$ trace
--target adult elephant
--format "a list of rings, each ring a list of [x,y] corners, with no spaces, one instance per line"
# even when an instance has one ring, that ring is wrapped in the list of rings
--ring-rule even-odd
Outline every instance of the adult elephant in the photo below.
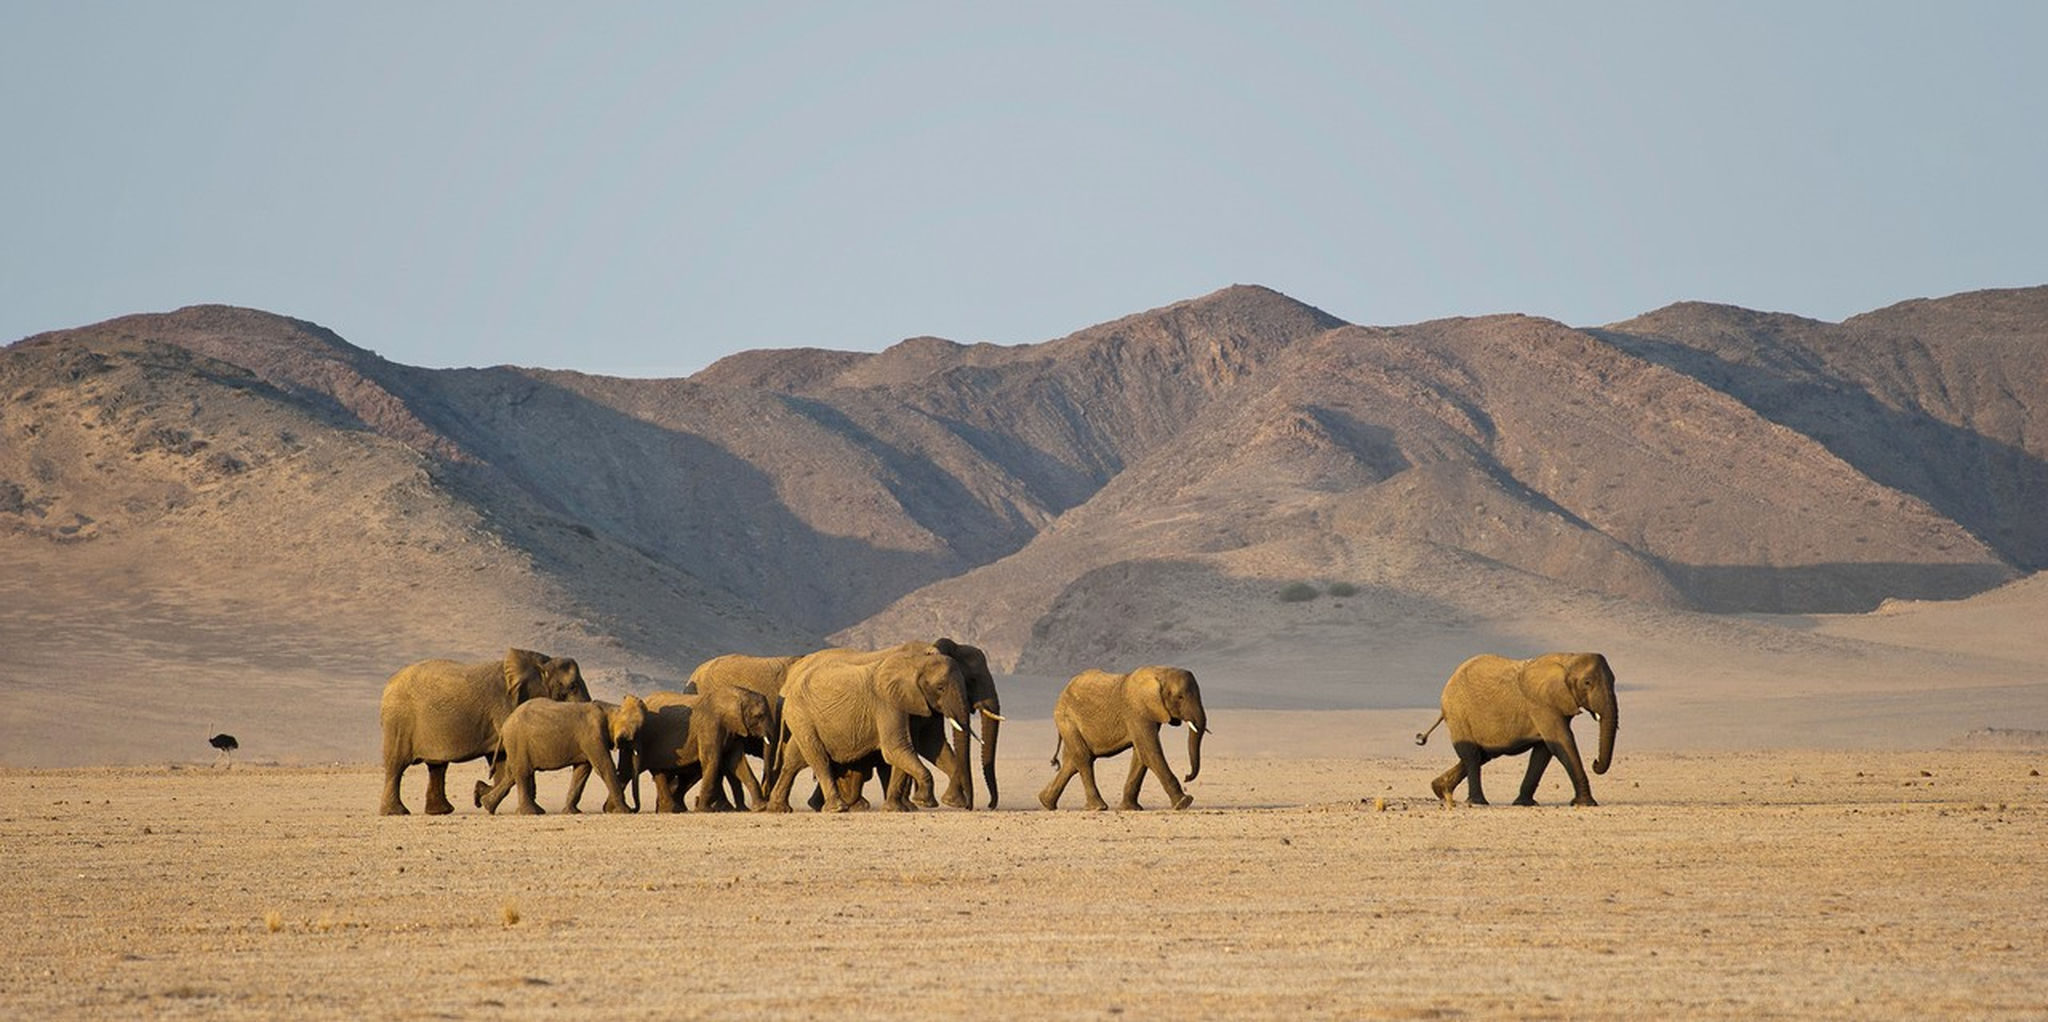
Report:
[[[1135,750],[1119,808],[1133,810],[1144,808],[1136,800],[1146,772],[1153,772],[1175,809],[1183,809],[1192,803],[1165,759],[1159,736],[1161,726],[1188,725],[1189,783],[1199,775],[1201,742],[1209,730],[1198,684],[1191,671],[1173,667],[1147,665],[1124,675],[1089,669],[1071,679],[1056,701],[1053,715],[1058,734],[1053,763],[1059,769],[1038,798],[1045,809],[1055,809],[1066,786],[1077,773],[1082,779],[1089,810],[1107,809],[1094,776],[1094,759]]]
[[[683,793],[701,780],[695,807],[699,812],[733,807],[716,798],[721,785],[744,758],[743,740],[765,738],[775,721],[766,697],[755,691],[735,687],[699,694],[656,692],[645,700],[650,713],[633,750],[640,768],[653,779],[657,812],[681,812]],[[749,771],[745,777],[753,805],[762,805],[766,798]]]
[[[929,644],[902,646],[880,657],[831,649],[801,658],[789,667],[783,687],[785,742],[768,810],[787,813],[789,792],[798,771],[808,767],[818,779],[828,811],[842,812],[849,808],[835,783],[837,768],[879,752],[889,766],[909,777],[921,802],[932,800],[932,778],[919,758],[911,738],[911,719],[937,713],[964,730],[969,726],[963,679],[959,663]],[[884,801],[885,808],[908,811],[914,806],[899,797]]]
[[[1000,699],[983,649],[943,637],[926,644],[914,642],[866,654],[877,659],[894,652],[927,646],[954,660],[961,668],[968,710],[981,721],[980,769],[988,790],[988,808],[997,808],[999,796],[995,764],[1002,717]],[[911,722],[912,744],[922,758],[931,762],[949,779],[945,790],[938,800],[920,803],[929,807],[940,803],[957,808],[973,809],[975,797],[968,732],[958,729],[949,744],[945,721],[938,716],[916,717]],[[842,776],[841,799],[857,805],[869,771],[878,769],[883,775],[885,788],[901,786],[878,756],[854,766]],[[859,654],[842,650],[850,657]]]
[[[683,694],[708,695],[734,689],[757,693],[766,698],[772,716],[765,737],[744,739],[745,752],[762,759],[763,769],[758,783],[744,758],[735,764],[727,780],[731,790],[731,801],[720,791],[711,792],[712,804],[718,808],[745,807],[747,794],[753,794],[758,806],[762,789],[773,784],[780,756],[782,689],[789,667],[800,658],[796,656],[759,656],[739,654],[726,654],[704,661],[692,673]]]
[[[632,765],[632,748],[648,714],[642,699],[628,694],[620,704],[531,700],[514,709],[501,726],[501,755],[497,757],[492,783],[477,782],[474,795],[476,804],[492,814],[515,785],[519,791],[518,814],[543,814],[535,799],[535,772],[577,767],[579,774],[567,797],[563,813],[578,813],[584,778],[594,769],[609,793],[603,810],[608,813],[636,812],[638,808],[637,768]],[[624,780],[633,780],[632,799],[626,799]],[[620,765],[615,770],[610,759],[617,749]]]
[[[1421,746],[1439,723],[1447,725],[1459,761],[1431,783],[1435,796],[1448,802],[1460,779],[1469,779],[1468,800],[1473,805],[1488,805],[1481,784],[1481,765],[1494,758],[1530,752],[1530,761],[1515,805],[1532,805],[1540,778],[1553,757],[1563,760],[1574,787],[1573,805],[1596,806],[1569,722],[1582,709],[1591,713],[1600,724],[1599,750],[1591,770],[1604,775],[1610,764],[1619,719],[1614,676],[1604,655],[1589,653],[1553,653],[1519,661],[1485,653],[1467,660],[1453,672],[1442,693],[1440,718],[1416,738]]]
[[[514,648],[500,661],[465,664],[439,658],[406,666],[386,682],[380,701],[384,785],[380,813],[399,816],[409,812],[399,796],[403,772],[414,763],[426,763],[428,778],[425,812],[438,815],[454,811],[446,796],[445,777],[448,764],[490,756],[499,749],[499,728],[517,706],[531,699],[589,702],[588,689],[575,660]]]

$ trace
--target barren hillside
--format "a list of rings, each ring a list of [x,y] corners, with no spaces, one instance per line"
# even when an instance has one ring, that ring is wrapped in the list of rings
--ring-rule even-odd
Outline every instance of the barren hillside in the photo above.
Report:
[[[1826,687],[1826,664],[1901,648],[1971,658],[1987,678],[2013,680],[2024,657],[1947,645],[1914,621],[2007,620],[1941,606],[2039,571],[2048,560],[2048,439],[2040,425],[2048,287],[1909,302],[1837,323],[1688,303],[1594,330],[1521,315],[1358,327],[1266,288],[1238,286],[1036,344],[1010,347],[915,337],[874,355],[809,349],[735,354],[687,380],[628,380],[517,366],[436,371],[394,364],[311,323],[210,305],[37,336],[0,351],[0,594],[8,692],[85,691],[107,709],[144,697],[148,717],[182,733],[256,714],[297,715],[320,749],[359,751],[383,676],[419,655],[489,656],[514,643],[578,655],[612,689],[674,684],[703,656],[948,634],[986,645],[997,665],[1049,685],[1077,668],[1175,660],[1196,668],[1238,706],[1421,707],[1463,652],[1581,646],[1636,652],[1656,672],[1739,650],[1739,680],[1791,671]],[[44,737],[59,710],[15,699],[0,720],[0,750],[20,762],[141,762],[161,756],[151,741],[108,735],[75,749]],[[1877,673],[1897,679],[1940,666],[1907,657]],[[2032,604],[2025,582],[1982,599]]]

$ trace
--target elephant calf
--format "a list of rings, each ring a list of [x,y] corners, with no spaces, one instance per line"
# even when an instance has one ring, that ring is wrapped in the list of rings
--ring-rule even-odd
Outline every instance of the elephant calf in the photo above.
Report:
[[[535,772],[573,767],[595,771],[609,791],[604,812],[637,811],[637,768],[630,763],[631,751],[621,751],[622,770],[615,770],[609,754],[615,749],[630,750],[648,714],[641,699],[629,695],[618,705],[591,702],[575,703],[540,700],[522,703],[506,719],[501,728],[502,748],[491,783],[476,782],[475,803],[493,814],[515,783],[521,792],[517,813],[539,814],[544,812],[535,800]],[[634,780],[635,792],[631,805],[627,804],[620,777],[622,771]],[[567,811],[575,811],[573,797]]]

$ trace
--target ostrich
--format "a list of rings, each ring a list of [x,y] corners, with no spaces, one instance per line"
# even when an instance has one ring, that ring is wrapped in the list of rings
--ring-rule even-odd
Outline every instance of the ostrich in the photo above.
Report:
[[[232,754],[240,746],[237,740],[232,734],[220,733],[213,736],[208,743],[219,751],[216,762],[218,766],[220,756],[226,757],[227,764],[231,769],[232,763]]]

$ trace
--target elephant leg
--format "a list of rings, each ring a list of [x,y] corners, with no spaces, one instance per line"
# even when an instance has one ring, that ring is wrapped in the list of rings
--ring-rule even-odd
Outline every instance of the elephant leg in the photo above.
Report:
[[[1543,774],[1554,754],[1547,744],[1539,744],[1530,751],[1530,761],[1518,796],[1513,804],[1521,806],[1536,806],[1535,795]]]
[[[1102,796],[1096,780],[1093,757],[1091,757],[1079,766],[1078,775],[1083,785],[1085,797],[1085,807],[1092,811],[1103,811],[1109,808]]]
[[[1474,742],[1455,742],[1454,747],[1460,758],[1462,770],[1466,776],[1468,784],[1468,803],[1472,805],[1489,805],[1484,795],[1481,780],[1481,768],[1487,757],[1481,748]]]
[[[802,734],[792,734],[792,739],[812,773],[819,789],[816,794],[822,800],[817,808],[827,812],[845,812],[850,807],[839,798],[837,770],[821,738],[814,731],[806,729]]]
[[[1561,722],[1554,730],[1554,735],[1545,735],[1545,743],[1552,754],[1563,763],[1571,780],[1574,790],[1573,806],[1594,806],[1598,804],[1591,795],[1589,779],[1567,721]]]
[[[517,784],[519,792],[519,801],[516,811],[522,815],[541,815],[546,813],[538,804],[535,795],[536,784],[535,773],[531,768],[521,767],[517,772]]]
[[[966,748],[967,740],[962,732],[957,735],[954,744],[942,743],[933,760],[939,771],[947,775],[948,781],[945,791],[939,801],[947,806],[971,810],[974,808],[973,761]]]
[[[446,774],[449,763],[427,763],[428,785],[425,812],[430,815],[444,815],[454,812],[454,807],[446,795]]]
[[[580,803],[587,782],[591,774],[592,768],[588,762],[574,764],[569,788],[561,812],[567,814],[581,814]]]
[[[1461,758],[1446,771],[1431,781],[1431,789],[1436,798],[1447,803],[1453,801],[1456,786],[1464,779],[1466,770],[1463,760]]]
[[[806,766],[801,750],[794,747],[794,743],[785,743],[781,765],[771,783],[769,795],[761,807],[761,811],[787,813],[791,811],[789,796],[796,774]]]
[[[765,799],[762,785],[750,767],[745,750],[737,745],[728,753],[727,767],[728,783],[737,778],[739,785],[733,792],[736,808],[744,808],[750,805],[760,805]]]
[[[1192,797],[1185,793],[1177,776],[1167,763],[1161,746],[1157,726],[1138,729],[1134,737],[1133,751],[1134,755],[1133,780],[1127,788],[1126,808],[1137,808],[1135,796],[1138,785],[1142,783],[1142,770],[1150,770],[1158,778],[1172,808],[1185,810],[1192,802]]]
[[[655,812],[660,813],[675,813],[681,809],[674,786],[674,776],[666,771],[654,771],[649,774],[655,796]]]
[[[1061,753],[1057,771],[1039,796],[1040,805],[1046,810],[1056,810],[1058,802],[1068,784],[1080,770],[1081,756],[1077,755],[1078,744],[1063,735],[1061,742]]]
[[[1146,770],[1142,757],[1134,752],[1127,775],[1119,808],[1125,810],[1137,811],[1145,809],[1138,801],[1138,797]]]
[[[737,807],[730,804],[721,805],[728,760],[721,747],[702,750],[699,767],[702,776],[694,809],[699,812],[728,811],[746,806],[744,798]]]
[[[896,811],[910,811],[922,806],[936,805],[932,775],[908,743],[899,748],[885,750],[884,757],[895,770],[883,801],[883,808]],[[906,780],[913,790],[907,799],[902,788]]]
[[[852,809],[869,809],[871,805],[865,795],[865,787],[871,772],[864,767],[850,767],[840,774],[838,788],[841,800]],[[889,786],[888,770],[885,764],[881,769],[884,789]]]
[[[387,750],[384,760],[384,787],[379,811],[381,815],[409,815],[409,811],[402,801],[400,795],[400,785],[404,771],[410,764],[410,753],[389,748],[393,743],[391,738],[386,738]]]
[[[487,788],[483,782],[478,782],[479,793],[476,798],[477,805],[493,815],[503,800],[509,793],[513,785],[513,779],[508,766],[501,759],[497,765],[490,783]]]

